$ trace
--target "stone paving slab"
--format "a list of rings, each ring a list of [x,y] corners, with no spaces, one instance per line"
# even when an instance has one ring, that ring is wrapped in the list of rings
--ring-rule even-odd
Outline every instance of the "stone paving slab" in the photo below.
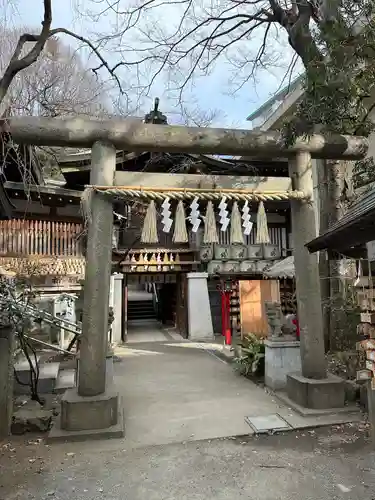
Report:
[[[270,414],[272,415],[251,416],[245,417],[246,422],[248,423],[255,433],[260,434],[286,431],[291,430],[291,426],[281,417],[277,414]]]

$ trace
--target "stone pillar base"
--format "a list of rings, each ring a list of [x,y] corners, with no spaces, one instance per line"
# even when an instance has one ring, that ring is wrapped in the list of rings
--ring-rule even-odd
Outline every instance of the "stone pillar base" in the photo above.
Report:
[[[345,401],[345,388],[344,381],[340,378],[329,373],[326,379],[310,379],[303,377],[300,373],[287,374],[287,392],[289,399],[302,407],[319,410],[344,407]]]
[[[50,432],[48,441],[77,441],[91,439],[117,438],[124,436],[124,422],[120,396],[112,383],[104,393],[96,396],[86,397],[80,396],[76,388],[70,389],[66,391],[61,401],[61,413]]]
[[[287,374],[293,371],[297,372],[301,370],[300,346],[300,342],[296,340],[290,341],[277,341],[267,340],[264,342],[265,346],[265,385],[273,390],[284,390],[287,385]]]
[[[102,395],[87,397],[80,396],[75,388],[66,391],[61,400],[61,429],[69,431],[76,431],[93,429],[94,430],[107,428],[117,424],[119,407],[119,396],[117,392],[112,389],[107,390]]]

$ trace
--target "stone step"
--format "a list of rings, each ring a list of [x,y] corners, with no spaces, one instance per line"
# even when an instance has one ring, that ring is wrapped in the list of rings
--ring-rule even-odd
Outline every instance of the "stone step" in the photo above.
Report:
[[[151,301],[137,301],[133,302],[129,302],[128,305],[128,310],[149,309],[154,309],[154,303]]]
[[[14,365],[14,369],[18,372],[19,371],[21,372],[27,370],[25,371],[30,371],[30,366],[28,361],[26,357],[23,355],[19,357]],[[35,367],[35,359],[34,355],[31,355],[30,358],[31,361],[33,366]],[[40,355],[37,355],[36,359],[39,364],[40,359]]]
[[[154,310],[154,308],[153,304],[147,305],[140,304],[135,307],[133,306],[129,306],[128,308],[128,312],[131,311],[143,311]]]
[[[133,314],[154,313],[154,309],[153,308],[147,309],[143,309],[139,308],[141,309],[130,309],[128,310],[128,314]]]
[[[134,300],[128,302],[128,320],[147,319],[152,319],[156,318],[156,314],[154,304],[152,300]]]
[[[65,370],[60,370],[60,371],[57,378],[54,390],[55,393],[62,393],[66,391],[68,389],[72,388],[76,386],[76,370],[74,369],[63,369]]]
[[[156,313],[153,311],[138,311],[140,312],[129,311],[128,314],[128,319],[134,319],[150,318],[154,318],[156,317]]]
[[[41,394],[52,393],[55,387],[57,376],[58,378],[60,363],[58,362],[54,362],[52,363],[44,363],[39,365],[38,392]],[[22,362],[15,365],[15,369],[17,377],[14,381],[14,394],[30,394],[30,368],[26,359],[27,367],[22,360]]]

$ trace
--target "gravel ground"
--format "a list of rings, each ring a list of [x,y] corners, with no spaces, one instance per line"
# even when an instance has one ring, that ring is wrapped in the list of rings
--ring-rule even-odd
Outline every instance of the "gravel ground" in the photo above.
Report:
[[[373,500],[375,496],[375,451],[366,438],[367,430],[365,424],[341,426],[281,435],[257,437],[229,438],[132,449],[119,449],[114,441],[105,441],[46,446],[42,440],[26,440],[19,438],[0,445],[0,500],[21,499],[121,499],[142,500],[213,499],[290,500],[329,500],[345,498],[349,500]]]

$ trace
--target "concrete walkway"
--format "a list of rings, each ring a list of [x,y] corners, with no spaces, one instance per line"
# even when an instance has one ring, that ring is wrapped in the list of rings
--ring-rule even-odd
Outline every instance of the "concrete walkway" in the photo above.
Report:
[[[285,406],[275,397],[250,381],[236,374],[231,366],[214,355],[215,344],[205,345],[185,341],[180,337],[180,341],[173,339],[168,342],[134,342],[115,351],[120,361],[115,364],[115,377],[124,405],[126,429],[126,436],[122,445],[128,449],[136,447],[208,439],[254,433],[246,421],[244,417],[253,416],[269,417],[278,413],[294,428],[300,428],[360,420],[359,414],[304,418]]]
[[[163,327],[159,321],[151,319],[152,320],[137,320],[129,321],[128,323],[127,344],[142,343],[164,342],[180,340],[181,336],[174,333],[173,331],[169,332],[165,329]]]

